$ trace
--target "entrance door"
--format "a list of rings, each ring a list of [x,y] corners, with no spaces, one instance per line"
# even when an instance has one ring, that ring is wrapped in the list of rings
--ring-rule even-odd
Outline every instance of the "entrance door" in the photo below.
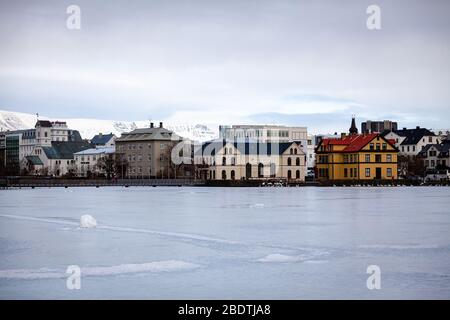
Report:
[[[381,170],[382,169],[377,167],[376,170],[376,179],[381,179],[382,177]]]

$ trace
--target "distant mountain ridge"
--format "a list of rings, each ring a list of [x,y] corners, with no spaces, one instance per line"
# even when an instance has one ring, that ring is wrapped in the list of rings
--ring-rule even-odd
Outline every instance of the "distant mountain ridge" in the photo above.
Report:
[[[51,118],[40,115],[39,119],[44,119],[54,121],[65,121],[70,129],[79,131],[83,139],[90,139],[99,133],[112,133],[119,137],[122,133],[131,131],[137,128],[142,128],[149,127],[149,121],[121,121],[109,120],[87,119],[71,119]],[[176,124],[164,123],[164,127],[185,138],[198,141],[207,141],[218,137],[218,132],[203,124]],[[0,131],[15,130],[34,128],[37,119],[36,115],[27,113],[0,110]],[[159,122],[155,122],[155,126],[159,125]]]

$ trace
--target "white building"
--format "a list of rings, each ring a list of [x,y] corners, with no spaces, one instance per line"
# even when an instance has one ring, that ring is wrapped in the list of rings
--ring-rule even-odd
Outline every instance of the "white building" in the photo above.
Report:
[[[199,177],[210,180],[264,180],[282,178],[289,181],[300,182],[305,180],[306,170],[306,155],[301,146],[298,142],[263,143],[247,142],[229,142],[225,140],[217,140],[204,143],[200,149],[196,150],[194,160],[196,164],[203,166]]]
[[[402,130],[388,131],[384,132],[382,136],[387,139],[393,140],[396,142],[395,145],[399,150],[400,155],[412,156],[416,156],[422,149],[424,147],[431,144],[437,144],[441,142],[441,138],[429,130],[418,126],[414,129],[410,129],[404,128]]]
[[[33,155],[38,156],[42,163],[43,172],[39,173],[43,175],[61,176],[69,174],[74,176],[76,173],[76,166],[74,156],[74,154],[80,151],[92,148],[92,145],[83,141],[53,141],[50,146],[35,146]]]
[[[115,152],[115,147],[100,147],[88,149],[75,153],[74,154],[75,163],[78,176],[86,177],[92,175],[106,174],[106,171],[99,166],[99,160],[108,158],[112,159]]]

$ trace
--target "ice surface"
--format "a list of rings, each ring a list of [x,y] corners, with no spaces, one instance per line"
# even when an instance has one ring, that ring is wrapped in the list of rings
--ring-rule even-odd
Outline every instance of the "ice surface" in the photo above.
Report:
[[[80,219],[80,227],[83,228],[95,228],[97,225],[97,221],[90,215],[82,215]]]
[[[293,256],[278,254],[270,254],[260,259],[257,260],[260,262],[296,262],[301,261],[301,258],[297,256]]]
[[[253,188],[157,187],[104,188],[43,188],[0,191],[0,299],[51,298],[83,299],[106,298],[199,299],[203,298],[224,299],[233,298],[246,299],[347,298],[351,299],[450,298],[450,188],[439,187],[357,188]],[[79,265],[83,273],[81,290],[67,290],[65,269],[71,265]],[[382,290],[367,290],[367,267],[373,264],[380,266]],[[101,224],[87,232],[80,227],[80,213],[93,213]]]
[[[126,264],[114,266],[87,267],[85,268],[81,267],[81,276],[102,276],[117,275],[135,273],[146,273],[169,272],[194,269],[199,267],[199,265],[182,261],[171,260],[169,261],[163,261],[135,264]],[[42,268],[40,269],[22,269],[0,270],[0,279],[19,279],[23,280],[50,279],[66,278],[69,275],[63,270],[59,270]]]

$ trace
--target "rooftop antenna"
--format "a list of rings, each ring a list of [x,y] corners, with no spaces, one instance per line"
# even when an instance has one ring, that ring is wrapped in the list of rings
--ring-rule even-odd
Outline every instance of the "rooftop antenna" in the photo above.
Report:
[[[36,118],[38,122],[39,119],[39,115],[40,114],[36,113]]]

